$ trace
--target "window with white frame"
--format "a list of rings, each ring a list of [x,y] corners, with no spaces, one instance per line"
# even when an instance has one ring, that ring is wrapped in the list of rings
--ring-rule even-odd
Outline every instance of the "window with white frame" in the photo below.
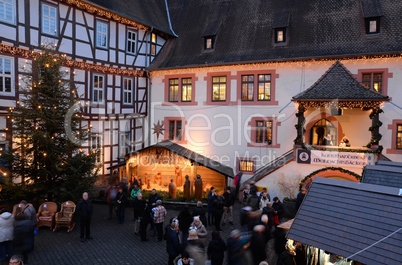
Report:
[[[12,59],[8,57],[0,56],[0,93],[4,92],[8,93],[12,92],[13,84],[13,61]]]
[[[101,21],[97,20],[99,21],[96,21],[96,46],[102,48],[107,48],[108,46],[108,23]]]
[[[130,151],[130,133],[128,132],[123,132],[119,134],[121,135],[120,136],[119,149],[120,150],[119,155],[120,158],[124,158],[126,154],[128,154]]]
[[[156,55],[156,42],[157,42],[156,38],[156,34],[154,33],[151,34],[151,38],[150,51],[151,55]]]
[[[48,4],[42,3],[42,33],[51,35],[56,36],[58,35],[58,12],[57,7]]]
[[[102,134],[98,133],[92,133],[90,136],[90,152],[96,154],[95,161],[96,165],[97,163],[98,165],[103,163],[103,141]]]
[[[133,78],[123,78],[123,104],[129,105],[133,103],[133,90],[134,82]]]
[[[104,87],[105,83],[104,80],[104,75],[94,74],[93,75],[93,102],[96,103],[104,103]]]
[[[137,33],[137,32],[133,30],[128,30],[127,33],[127,52],[131,54],[135,54],[136,52]]]
[[[0,21],[2,21],[8,23],[15,24],[16,3],[16,1],[14,0],[0,0]]]

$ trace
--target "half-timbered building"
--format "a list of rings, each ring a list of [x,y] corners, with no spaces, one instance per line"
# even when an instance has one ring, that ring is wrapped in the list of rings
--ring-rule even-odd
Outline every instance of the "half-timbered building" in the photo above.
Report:
[[[10,123],[7,119],[7,108],[14,107],[19,98],[19,90],[21,75],[29,65],[36,52],[40,52],[43,46],[50,46],[67,58],[67,63],[63,67],[68,79],[73,80],[75,85],[71,92],[76,95],[84,111],[85,120],[82,124],[82,128],[90,128],[89,140],[81,146],[84,152],[90,152],[94,150],[101,150],[96,161],[99,167],[100,183],[104,180],[101,176],[109,176],[109,167],[120,162],[128,152],[144,147],[144,129],[148,112],[149,102],[148,88],[149,80],[147,68],[159,52],[167,39],[175,34],[170,28],[168,10],[164,1],[149,1],[55,0],[0,0],[0,143],[3,150],[7,149],[11,141]]]

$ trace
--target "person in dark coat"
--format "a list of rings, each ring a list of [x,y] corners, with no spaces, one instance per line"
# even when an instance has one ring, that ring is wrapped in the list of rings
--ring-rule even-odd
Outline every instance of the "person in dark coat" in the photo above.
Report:
[[[301,191],[298,193],[296,201],[296,211],[298,210],[301,204],[304,199],[306,193],[306,189],[305,188],[301,188]]]
[[[192,217],[197,216],[201,217],[200,218],[200,220],[205,227],[207,226],[207,221],[205,211],[203,207],[203,205],[201,201],[198,201],[197,203],[197,207],[193,209]]]
[[[88,197],[88,193],[84,192],[82,196],[82,199],[78,202],[77,207],[77,212],[80,217],[80,238],[81,242],[85,242],[84,236],[84,234],[86,239],[93,239],[90,235],[90,227],[91,219],[93,212],[92,202]]]
[[[214,187],[211,187],[209,192],[208,195],[208,207],[207,205],[208,213],[208,225],[214,225],[213,207],[213,203],[217,196]]]
[[[13,246],[15,254],[23,255],[23,262],[26,263],[28,262],[28,255],[33,251],[34,247],[34,231],[35,225],[33,221],[25,219],[21,215],[16,217],[14,232],[14,239]]]
[[[153,208],[156,207],[156,201],[161,200],[162,202],[162,197],[157,193],[156,189],[152,189],[152,191],[150,195],[149,194],[148,203],[149,207]],[[157,231],[156,232],[156,227],[154,223],[152,217],[150,220],[151,228],[152,228],[154,232],[154,236],[156,235]]]
[[[258,265],[261,261],[265,261],[267,259],[266,250],[266,245],[264,233],[266,228],[262,225],[256,225],[253,230],[252,236],[251,239],[250,249],[253,257],[253,261],[255,265]]]
[[[273,205],[272,206],[274,210],[275,210],[279,220],[279,223],[283,222],[282,221],[283,216],[284,212],[284,207],[282,203],[279,199],[278,197],[274,197],[273,201],[274,201]]]
[[[147,203],[140,223],[140,229],[139,234],[140,232],[141,241],[148,241],[147,236],[146,238],[146,233],[148,225],[149,224],[151,223],[151,215],[150,217],[152,206],[148,204]]]
[[[272,207],[272,203],[270,202],[268,202],[265,208],[264,206],[263,210],[262,214],[263,214],[267,215],[268,219],[268,223],[269,231],[272,231],[272,227],[274,226],[274,221],[275,211]]]
[[[191,213],[189,211],[189,205],[184,205],[184,206],[183,210],[179,213],[178,218],[179,224],[179,228],[182,233],[182,241],[181,241],[183,248],[187,245],[186,244],[188,236],[188,232],[191,224],[193,220]]]
[[[222,225],[225,225],[226,219],[229,219],[229,222],[232,226],[233,224],[233,207],[235,200],[235,198],[232,193],[230,187],[227,187],[226,190],[223,195],[225,197],[224,212],[223,218]]]
[[[126,199],[127,201],[126,191],[125,193],[122,187],[119,187],[119,191],[116,197],[117,209],[118,222],[119,224],[123,224],[124,222],[125,215]]]
[[[171,221],[169,229],[167,229],[166,242],[166,246],[167,252],[169,256],[168,265],[173,265],[174,263],[173,262],[177,256],[181,253],[181,249],[182,249],[179,238],[179,232],[178,234],[179,228],[179,221],[175,218],[174,217]]]
[[[233,265],[241,265],[243,264],[243,260],[244,250],[243,245],[240,240],[240,235],[241,235],[240,231],[236,230],[233,230],[230,235],[231,236],[227,239],[228,259],[228,264]]]
[[[213,212],[215,220],[215,225],[216,231],[222,231],[220,225],[223,213],[223,208],[224,204],[223,199],[224,198],[223,195],[221,195],[215,199],[213,205]]]
[[[250,206],[252,209],[252,211],[257,211],[259,209],[259,205],[260,199],[258,195],[257,194],[257,189],[255,185],[252,185],[250,188],[250,196],[248,197],[246,202],[248,206]]]
[[[140,224],[143,218],[145,209],[146,207],[146,202],[143,198],[141,193],[138,193],[133,203],[134,213],[134,222],[135,220],[134,229],[134,233],[137,235],[139,235],[139,230]]]
[[[225,243],[222,239],[219,233],[220,232],[214,231],[212,234],[212,239],[209,244],[208,247],[207,253],[209,261],[210,259],[211,261],[211,265],[222,265],[223,263],[224,258],[224,254],[227,249],[227,247]]]

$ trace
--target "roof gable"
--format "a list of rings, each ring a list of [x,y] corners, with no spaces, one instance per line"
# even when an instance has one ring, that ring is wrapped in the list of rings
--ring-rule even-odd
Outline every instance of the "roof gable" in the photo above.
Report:
[[[147,149],[155,147],[161,147],[166,149],[174,153],[199,164],[220,173],[230,178],[234,178],[233,170],[231,167],[224,165],[219,162],[206,157],[180,145],[175,143],[168,140],[166,140],[153,145],[149,146],[143,149],[136,151],[136,153],[140,152]]]
[[[320,77],[311,87],[295,96],[291,99],[294,101],[313,100],[373,100],[388,101],[388,97],[369,89],[359,82],[341,62],[337,61]]]
[[[400,248],[402,244],[401,230],[402,210],[402,197],[399,189],[375,185],[322,178],[316,177],[311,185],[288,233],[287,237],[312,246],[367,264],[398,264],[402,259]]]

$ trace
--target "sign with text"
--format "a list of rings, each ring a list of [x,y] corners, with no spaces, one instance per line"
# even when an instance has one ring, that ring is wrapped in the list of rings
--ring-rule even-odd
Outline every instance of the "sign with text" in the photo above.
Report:
[[[306,164],[325,165],[329,166],[350,167],[363,167],[367,165],[375,165],[374,154],[370,153],[343,152],[331,151],[315,150],[311,150],[297,149],[297,163]]]

